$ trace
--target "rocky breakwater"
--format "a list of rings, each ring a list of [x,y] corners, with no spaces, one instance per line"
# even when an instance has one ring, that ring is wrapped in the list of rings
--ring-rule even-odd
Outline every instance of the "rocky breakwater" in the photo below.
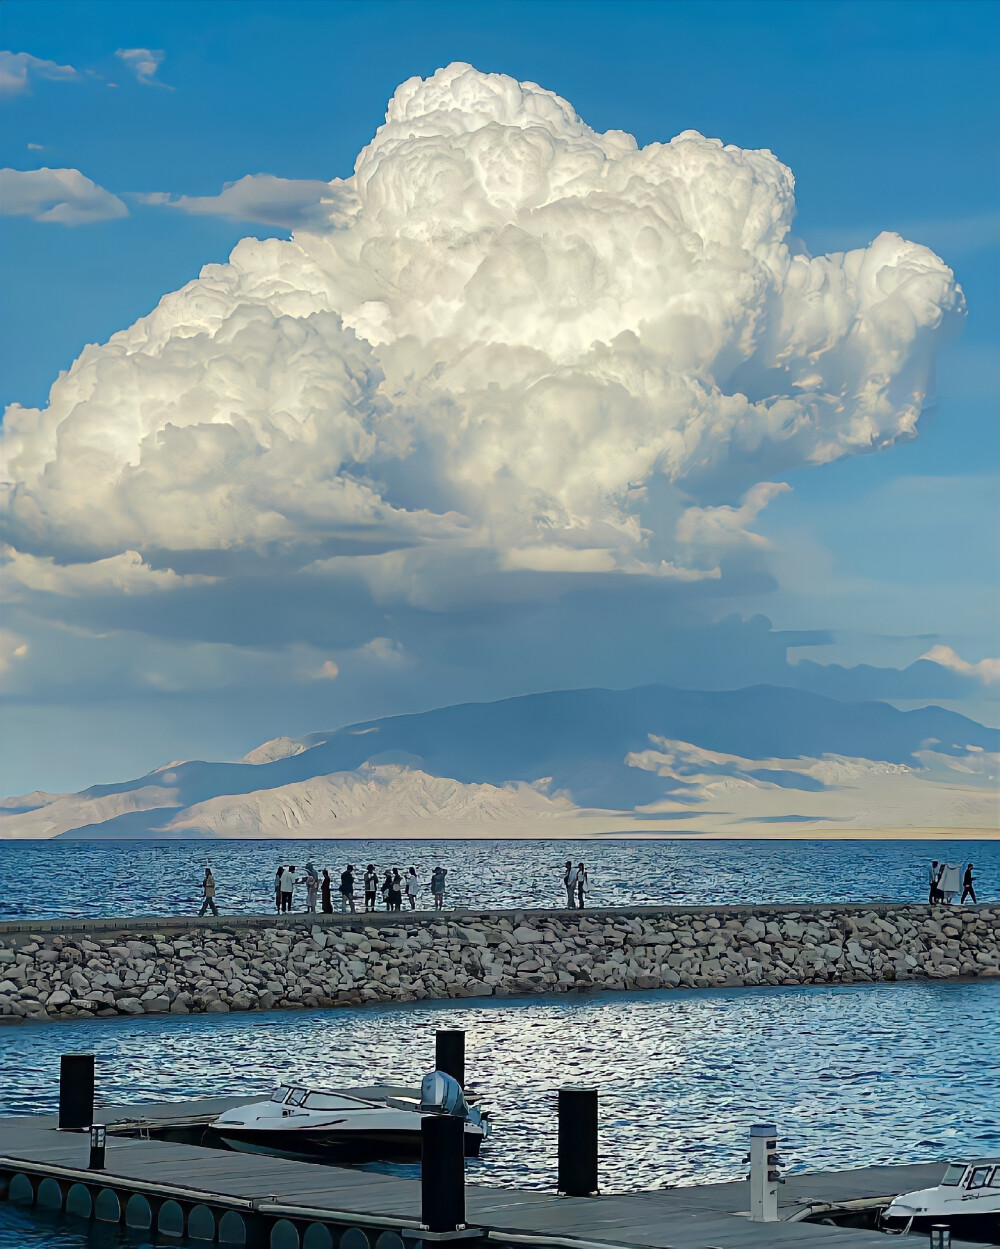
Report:
[[[573,990],[693,988],[867,982],[917,978],[1000,977],[1000,908],[860,907],[675,911],[633,913],[499,913],[453,917],[408,916],[367,923],[363,917],[261,926],[235,920],[171,930],[167,921],[147,921],[109,937],[70,931],[7,933],[0,937],[0,1010],[4,1016],[27,1019],[304,1008],[434,998],[502,997]]]

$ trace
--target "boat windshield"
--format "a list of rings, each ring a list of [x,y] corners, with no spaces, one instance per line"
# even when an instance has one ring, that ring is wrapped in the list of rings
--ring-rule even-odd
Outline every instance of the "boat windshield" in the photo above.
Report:
[[[297,1106],[301,1106],[307,1094],[307,1090],[300,1088],[293,1088],[288,1098],[288,1104]]]
[[[287,1097],[290,1089],[286,1086],[280,1086],[271,1096],[270,1101],[276,1103],[283,1103]]]
[[[942,1186],[957,1186],[960,1182],[966,1168],[964,1164],[950,1164],[941,1182]]]
[[[967,1184],[967,1188],[976,1188],[986,1186],[991,1168],[987,1166],[973,1168]]]
[[[309,1092],[305,1100],[304,1109],[327,1110],[336,1110],[349,1109],[369,1105],[367,1103],[355,1098],[329,1093]]]
[[[993,1188],[1000,1189],[1000,1166],[995,1168],[995,1169],[989,1183],[989,1187]]]

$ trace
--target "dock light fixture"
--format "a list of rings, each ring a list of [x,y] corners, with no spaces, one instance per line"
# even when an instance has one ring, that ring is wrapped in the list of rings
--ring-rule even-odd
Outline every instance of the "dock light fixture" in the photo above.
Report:
[[[951,1230],[949,1225],[945,1224],[935,1224],[930,1227],[930,1239],[929,1241],[930,1249],[950,1249],[951,1243]]]
[[[750,1218],[754,1221],[774,1222],[778,1220],[777,1195],[777,1185],[783,1182],[778,1167],[781,1161],[777,1152],[777,1129],[775,1124],[754,1124],[750,1129],[749,1175],[750,1197]]]
[[[103,1170],[105,1166],[106,1136],[106,1126],[102,1124],[93,1124],[90,1128],[90,1140],[89,1169]]]

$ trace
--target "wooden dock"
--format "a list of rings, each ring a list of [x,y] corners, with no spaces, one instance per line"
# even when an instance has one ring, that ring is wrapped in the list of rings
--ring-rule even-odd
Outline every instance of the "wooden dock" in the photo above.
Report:
[[[235,1152],[155,1138],[164,1129],[204,1124],[226,1108],[255,1099],[216,1098],[199,1101],[100,1107],[99,1115],[109,1128],[105,1169],[88,1170],[88,1133],[57,1131],[55,1115],[0,1118],[0,1195],[13,1202],[39,1206],[193,1241],[245,1246],[249,1249],[420,1249],[427,1240],[468,1240],[497,1249],[728,1249],[886,1249],[890,1242],[880,1233],[799,1221],[806,1215],[883,1204],[898,1193],[938,1183],[943,1164],[867,1168],[843,1172],[789,1175],[782,1189],[778,1223],[754,1223],[747,1216],[747,1184],[725,1183],[575,1199],[553,1193],[469,1185],[466,1189],[466,1229],[433,1235],[420,1226],[420,1181],[370,1172]],[[953,1239],[954,1249],[986,1249]]]

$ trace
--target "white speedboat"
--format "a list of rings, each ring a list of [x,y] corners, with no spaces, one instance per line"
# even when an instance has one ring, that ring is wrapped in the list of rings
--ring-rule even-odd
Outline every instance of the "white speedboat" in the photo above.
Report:
[[[936,1186],[897,1196],[882,1213],[881,1222],[885,1228],[907,1231],[911,1228],[923,1229],[933,1224],[948,1224],[952,1230],[977,1237],[1000,1235],[1000,1158],[949,1164],[940,1183]]]
[[[438,1071],[424,1077],[418,1097],[415,1090],[376,1087],[348,1092],[288,1084],[280,1086],[269,1100],[249,1104],[226,1112],[214,1120],[212,1127],[228,1145],[237,1150],[286,1157],[350,1163],[417,1160],[421,1153],[421,1120],[427,1115],[449,1114],[464,1121],[465,1156],[478,1156],[482,1142],[489,1134],[488,1116],[476,1107],[469,1107],[456,1080]]]

